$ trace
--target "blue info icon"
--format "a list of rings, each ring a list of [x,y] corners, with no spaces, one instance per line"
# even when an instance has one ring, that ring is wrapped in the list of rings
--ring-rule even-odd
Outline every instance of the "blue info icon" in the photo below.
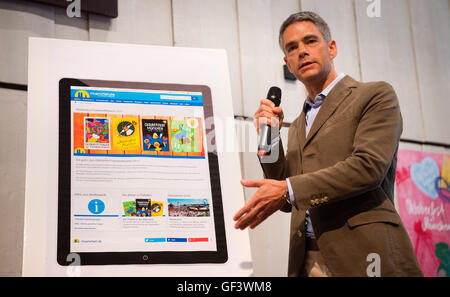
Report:
[[[88,207],[89,211],[94,214],[100,214],[104,211],[105,207],[105,205],[103,201],[98,199],[94,199],[89,202]]]

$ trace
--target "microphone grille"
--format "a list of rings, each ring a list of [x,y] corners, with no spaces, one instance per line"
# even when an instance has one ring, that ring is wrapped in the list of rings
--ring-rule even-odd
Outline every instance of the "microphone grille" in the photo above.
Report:
[[[279,87],[273,86],[269,89],[267,96],[267,99],[271,100],[275,105],[275,106],[279,106],[281,102],[281,90]]]

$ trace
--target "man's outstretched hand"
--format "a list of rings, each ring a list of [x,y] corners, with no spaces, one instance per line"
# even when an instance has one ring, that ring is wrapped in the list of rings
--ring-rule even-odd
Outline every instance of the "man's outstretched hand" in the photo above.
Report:
[[[266,219],[268,217],[281,208],[286,202],[283,197],[287,189],[287,183],[285,179],[281,181],[270,179],[263,179],[259,180],[241,180],[241,184],[246,187],[257,187],[258,189],[248,202],[236,213],[233,219],[237,221],[234,228],[242,230],[249,226],[253,229]]]

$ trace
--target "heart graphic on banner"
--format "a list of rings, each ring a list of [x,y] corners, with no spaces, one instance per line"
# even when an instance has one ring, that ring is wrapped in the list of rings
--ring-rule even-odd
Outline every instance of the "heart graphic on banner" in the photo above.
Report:
[[[415,184],[423,193],[432,198],[435,199],[439,196],[438,190],[436,187],[436,181],[440,176],[439,168],[437,164],[431,157],[426,157],[419,163],[416,162],[411,165],[410,170],[410,175]]]

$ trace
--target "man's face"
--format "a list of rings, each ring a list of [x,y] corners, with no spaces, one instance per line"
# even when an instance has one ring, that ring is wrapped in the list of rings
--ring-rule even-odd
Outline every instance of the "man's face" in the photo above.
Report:
[[[291,72],[295,75],[297,79],[307,85],[318,81],[326,79],[328,75],[333,68],[332,60],[336,57],[337,53],[336,44],[334,39],[327,43],[325,39],[316,26],[316,25],[308,21],[304,21],[290,24],[283,33],[283,48],[285,55],[284,60]]]

